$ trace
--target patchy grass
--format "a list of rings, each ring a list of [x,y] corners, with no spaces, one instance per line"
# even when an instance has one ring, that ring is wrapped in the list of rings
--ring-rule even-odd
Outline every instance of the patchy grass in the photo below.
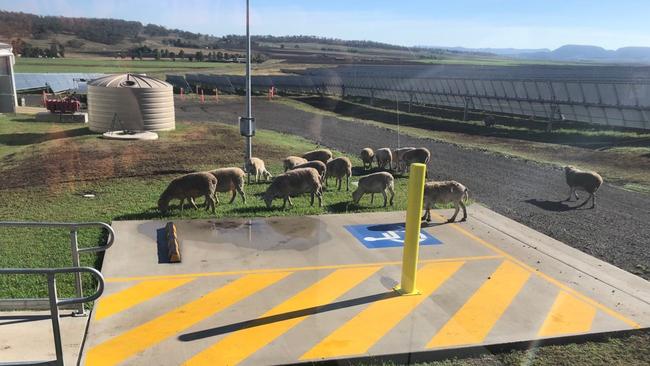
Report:
[[[24,151],[16,153],[16,146],[4,146],[5,160],[10,157],[11,164],[3,164],[0,173],[5,175],[0,204],[0,220],[61,221],[105,221],[135,219],[195,219],[216,217],[202,209],[196,210],[186,206],[182,217],[176,201],[172,202],[172,210],[168,216],[161,216],[156,207],[157,199],[172,178],[185,171],[206,170],[224,166],[241,166],[238,148],[227,150],[225,146],[233,146],[232,140],[240,137],[235,127],[216,124],[191,124],[179,123],[176,131],[161,133],[160,140],[151,144],[102,140],[91,134],[65,135],[70,131],[77,131],[78,126],[30,123],[22,121],[23,116],[2,121],[12,135],[27,133],[34,135],[21,141]],[[217,208],[217,217],[242,217],[310,215],[333,213],[397,210],[405,209],[407,177],[396,176],[395,206],[382,207],[382,197],[377,196],[373,206],[369,204],[370,197],[364,197],[359,206],[350,204],[351,192],[358,177],[352,178],[349,192],[335,190],[331,181],[324,194],[323,207],[310,206],[308,195],[294,198],[294,208],[281,210],[281,200],[275,201],[272,209],[267,209],[259,196],[269,183],[253,183],[245,187],[248,198],[246,205],[239,198],[231,205],[227,203],[229,195],[219,194],[221,203]],[[66,230],[40,229],[0,229],[0,267],[62,267],[71,265],[68,236]],[[282,173],[280,158],[318,148],[313,142],[293,136],[262,130],[256,135],[256,152],[266,160],[269,170],[275,175]],[[47,295],[44,279],[37,276],[25,278],[2,276],[0,280],[0,298],[41,297]],[[94,246],[103,240],[101,231],[89,229],[80,232],[80,242],[85,246]],[[72,295],[72,276],[61,276],[59,286],[62,296]],[[99,267],[99,256],[90,254],[81,257],[82,265]],[[83,198],[84,193],[94,193],[94,198]],[[351,157],[355,165],[362,165],[356,157]],[[86,280],[89,291],[93,282]],[[57,141],[51,137],[61,135]],[[61,166],[59,160],[67,160]],[[355,169],[356,174],[363,173]]]

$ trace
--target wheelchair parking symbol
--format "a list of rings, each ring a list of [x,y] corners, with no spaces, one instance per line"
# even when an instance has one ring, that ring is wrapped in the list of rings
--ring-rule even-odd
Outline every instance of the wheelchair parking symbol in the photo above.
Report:
[[[403,246],[405,238],[405,225],[402,223],[394,224],[368,225],[353,225],[345,226],[348,231],[362,244],[368,248],[376,248],[399,247]],[[429,245],[442,244],[438,239],[426,232],[420,231],[420,245]]]

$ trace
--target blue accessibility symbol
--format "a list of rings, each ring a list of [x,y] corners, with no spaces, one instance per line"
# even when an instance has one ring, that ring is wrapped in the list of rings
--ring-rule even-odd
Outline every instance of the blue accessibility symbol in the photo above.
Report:
[[[396,223],[392,224],[368,225],[349,225],[344,227],[362,244],[368,248],[378,248],[399,247],[403,246],[405,238],[405,224],[401,223]],[[435,245],[443,243],[427,232],[420,230],[420,245]]]

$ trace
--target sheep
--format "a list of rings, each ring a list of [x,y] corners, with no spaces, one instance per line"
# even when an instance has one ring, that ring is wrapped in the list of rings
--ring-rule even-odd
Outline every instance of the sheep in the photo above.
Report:
[[[581,206],[587,203],[591,197],[592,203],[591,209],[595,207],[595,194],[603,182],[603,178],[597,173],[593,171],[583,171],[569,165],[564,168],[566,181],[570,189],[569,197],[564,201],[570,201],[574,194],[577,201],[579,198],[576,191],[578,189],[585,191],[590,194],[590,195]]]
[[[363,163],[363,168],[364,170],[373,168],[372,167],[372,163],[374,158],[375,153],[372,149],[368,147],[361,150],[360,157]]]
[[[173,199],[180,199],[181,215],[183,211],[184,200],[188,199],[194,208],[198,208],[194,202],[193,198],[203,196],[205,197],[206,210],[211,208],[213,213],[215,213],[215,200],[213,197],[216,191],[218,181],[216,177],[208,172],[200,172],[196,173],[190,173],[177,178],[172,181],[161,195],[158,201],[158,207],[162,214],[166,214],[169,208],[169,202]]]
[[[291,170],[276,177],[267,189],[263,195],[263,200],[265,201],[267,208],[271,208],[273,199],[280,197],[284,199],[282,209],[286,208],[287,201],[292,208],[293,204],[290,197],[309,192],[311,195],[311,204],[313,207],[314,201],[314,196],[318,196],[319,207],[322,207],[322,186],[320,181],[320,177],[317,170],[313,168],[301,168],[299,169]]]
[[[407,152],[403,153],[402,158],[402,163],[404,164],[404,168],[407,173],[410,169],[410,165],[414,163],[418,163],[427,164],[430,160],[431,155],[429,149],[423,148],[416,148]]]
[[[251,157],[250,159],[246,161],[243,169],[248,175],[248,182],[250,185],[250,178],[251,174],[255,176],[255,182],[259,182],[261,176],[265,181],[273,176],[266,170],[264,161],[261,159],[255,157]]]
[[[296,156],[288,156],[287,158],[283,159],[283,162],[284,172],[294,168],[295,166],[303,164],[308,162],[308,160],[304,158]]]
[[[387,164],[389,169],[392,165],[392,154],[390,149],[388,148],[379,148],[375,153],[375,157],[377,164],[378,168],[383,169],[384,169]]]
[[[352,194],[354,204],[357,204],[365,193],[371,193],[371,204],[374,200],[374,193],[382,193],[384,200],[384,207],[387,207],[387,198],[386,189],[391,193],[390,202],[391,207],[393,204],[395,192],[394,191],[394,178],[389,172],[378,172],[361,177],[358,182],[358,187]]]
[[[491,127],[495,125],[496,124],[496,120],[493,115],[488,115],[483,119],[483,123],[485,127]]]
[[[431,220],[431,216],[430,209],[437,204],[441,204],[454,203],[455,207],[455,211],[452,217],[446,222],[454,222],[459,210],[459,206],[462,207],[463,213],[463,217],[460,221],[466,221],[467,217],[467,211],[464,201],[467,201],[469,197],[469,192],[467,188],[459,182],[451,180],[452,181],[430,181],[425,183],[424,189],[423,208],[426,212],[420,220],[430,222]]]
[[[327,161],[333,157],[333,155],[331,151],[327,149],[320,149],[318,150],[314,150],[306,153],[302,155],[302,158],[306,159],[308,161],[319,161],[325,164],[327,163]]]
[[[397,171],[401,171],[403,169],[402,158],[404,153],[415,149],[415,147],[401,147],[403,148],[394,149],[392,152],[392,156],[394,165],[394,169]]]
[[[342,178],[346,176],[346,191],[349,191],[349,180],[352,174],[352,164],[348,157],[340,157],[328,161],[326,168],[325,183],[328,186],[328,180],[330,176],[335,178],[338,185],[338,190],[341,191]]]
[[[237,167],[231,167],[229,168],[220,168],[209,172],[217,178],[217,185],[214,197],[217,205],[219,202],[216,192],[232,192],[232,196],[229,202],[231,204],[233,203],[238,192],[242,198],[243,203],[246,203],[246,198],[243,190],[244,186],[244,178],[245,174],[243,170]]]
[[[320,176],[321,183],[323,183],[326,172],[327,171],[326,166],[323,162],[316,160],[312,161],[309,161],[306,163],[296,166],[292,169],[291,170],[303,168],[313,168],[317,170]]]

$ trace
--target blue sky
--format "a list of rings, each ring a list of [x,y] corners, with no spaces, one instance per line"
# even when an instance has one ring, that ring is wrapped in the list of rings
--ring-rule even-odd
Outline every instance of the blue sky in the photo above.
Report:
[[[304,34],[349,39],[373,40],[409,46],[420,45],[479,47],[552,48],[567,44],[591,44],[613,49],[625,46],[650,46],[650,1],[644,0],[459,0],[449,1],[391,0],[328,0],[251,0],[252,34]],[[51,15],[118,18],[158,24],[169,27],[216,35],[243,34],[244,0],[128,0],[84,0],[0,0],[0,9]]]

